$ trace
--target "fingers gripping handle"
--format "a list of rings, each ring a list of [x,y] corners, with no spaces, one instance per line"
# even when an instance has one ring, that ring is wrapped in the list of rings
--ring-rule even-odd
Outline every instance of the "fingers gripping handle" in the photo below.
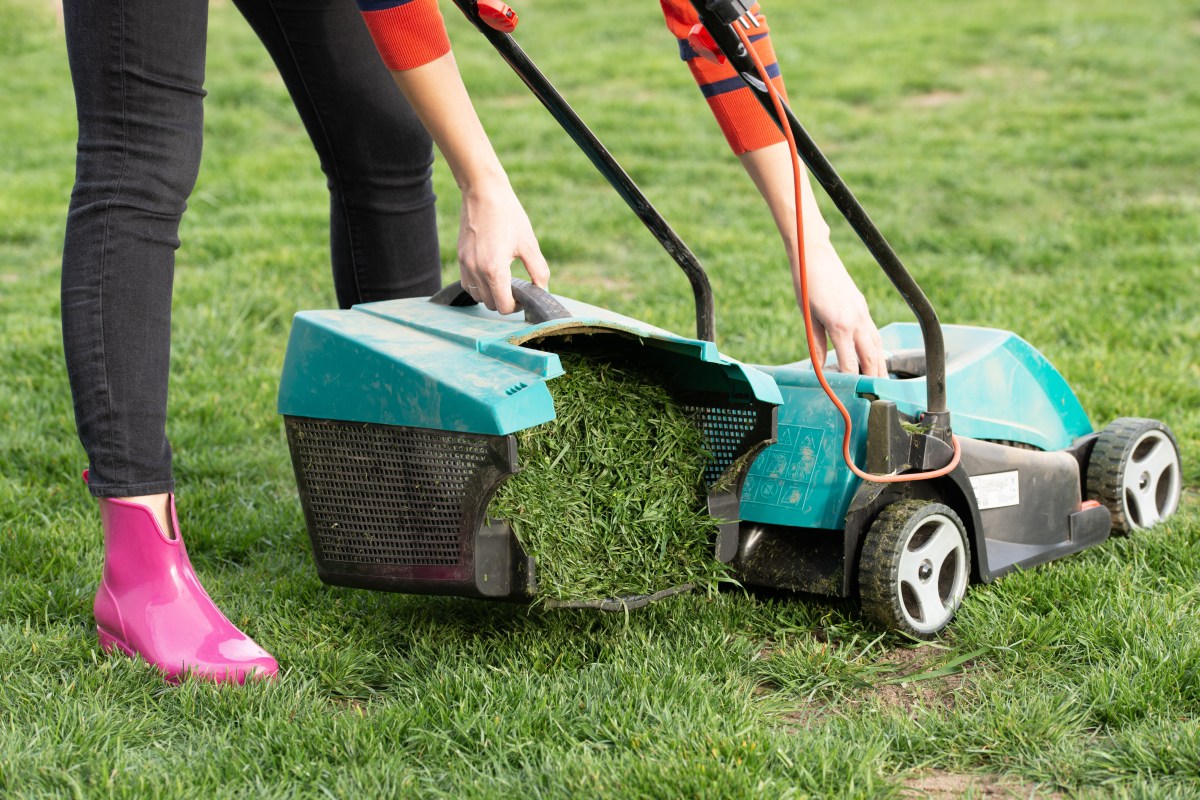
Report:
[[[532,324],[571,317],[571,313],[552,295],[534,284],[518,278],[511,278],[513,296],[525,313],[525,321]],[[449,284],[430,297],[430,302],[441,305],[456,307],[475,305],[477,301],[468,293],[458,280]]]

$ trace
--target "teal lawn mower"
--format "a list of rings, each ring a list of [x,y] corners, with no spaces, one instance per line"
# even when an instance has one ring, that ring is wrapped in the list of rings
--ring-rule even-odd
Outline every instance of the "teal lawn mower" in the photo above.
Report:
[[[319,576],[331,584],[404,592],[526,600],[536,594],[538,565],[523,552],[507,523],[486,516],[490,497],[520,467],[514,434],[555,418],[548,382],[563,373],[557,350],[601,348],[647,366],[694,416],[713,456],[705,471],[709,512],[722,520],[713,553],[746,585],[861,599],[864,616],[884,628],[928,638],[949,625],[971,581],[988,582],[1012,570],[1046,562],[1164,520],[1176,510],[1183,485],[1179,451],[1169,427],[1155,420],[1120,418],[1097,433],[1065,380],[1035,348],[1008,331],[940,324],[927,298],[815,144],[765,79],[747,41],[756,21],[749,0],[691,0],[701,19],[688,42],[699,52],[731,62],[915,313],[918,323],[887,325],[881,332],[888,359],[888,378],[828,372],[810,361],[752,368],[717,351],[711,287],[699,262],[511,37],[516,15],[499,0],[455,0],[659,240],[689,278],[696,302],[697,336],[685,337],[513,280],[524,315],[501,316],[478,307],[456,282],[431,297],[370,303],[345,311],[303,311],[295,317],[278,396]],[[632,608],[656,597],[597,598],[599,608]]]

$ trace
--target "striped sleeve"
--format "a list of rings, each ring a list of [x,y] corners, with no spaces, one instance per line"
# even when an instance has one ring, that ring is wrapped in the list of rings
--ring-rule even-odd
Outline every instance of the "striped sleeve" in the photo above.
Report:
[[[677,38],[681,57],[688,65],[733,151],[738,154],[762,148],[784,140],[783,135],[729,63],[716,65],[699,56],[687,41],[688,34],[699,19],[689,0],[660,0],[667,26]],[[757,4],[751,10],[762,22],[762,27],[755,30],[750,39],[776,87],[786,97],[782,79],[765,20]]]
[[[451,48],[437,0],[357,0],[358,7],[385,64],[390,70],[403,70],[415,68],[445,55]]]

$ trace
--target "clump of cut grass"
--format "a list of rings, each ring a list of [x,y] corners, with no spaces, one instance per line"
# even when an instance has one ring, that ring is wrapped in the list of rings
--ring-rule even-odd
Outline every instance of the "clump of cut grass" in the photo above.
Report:
[[[566,374],[548,383],[556,408],[555,421],[518,433],[518,451],[523,469],[500,488],[488,513],[508,521],[525,551],[537,561],[538,598],[545,601],[573,602],[647,595],[685,584],[712,589],[727,573],[727,567],[716,560],[713,549],[718,523],[707,511],[703,468],[709,457],[702,434],[686,411],[648,374],[603,360],[570,353],[560,355]]]

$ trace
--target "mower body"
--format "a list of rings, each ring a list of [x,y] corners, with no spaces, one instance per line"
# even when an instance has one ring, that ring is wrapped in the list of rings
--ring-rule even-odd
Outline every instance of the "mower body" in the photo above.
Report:
[[[415,593],[526,599],[536,594],[536,565],[523,552],[506,522],[485,516],[491,497],[503,480],[521,468],[515,433],[554,420],[554,402],[546,384],[564,372],[556,350],[600,348],[651,369],[679,402],[694,413],[713,457],[705,472],[710,512],[723,520],[714,554],[727,563],[737,552],[739,492],[753,455],[774,438],[775,410],[781,398],[771,377],[721,355],[711,342],[685,338],[599,308],[559,298],[565,317],[530,323],[518,315],[502,316],[477,305],[441,304],[420,298],[359,305],[347,311],[307,311],[295,315],[278,395],[319,576],[330,584]]]
[[[1014,568],[1031,566],[1102,542],[1109,536],[1109,510],[1083,503],[1088,458],[1095,434],[1084,410],[1062,376],[1036,349],[1011,332],[946,324],[946,382],[953,427],[962,451],[961,464],[948,476],[933,481],[883,485],[863,482],[846,467],[842,457],[842,419],[823,392],[809,361],[758,368],[775,379],[782,396],[778,441],[762,452],[749,471],[742,499],[739,574],[749,583],[846,597],[855,593],[855,569],[864,530],[882,507],[902,499],[934,500],[952,507],[965,524],[972,543],[974,578],[987,582]],[[850,414],[854,426],[850,452],[856,463],[875,473],[929,469],[949,461],[950,449],[919,431],[926,393],[920,327],[911,323],[889,325],[881,330],[885,350],[893,354],[888,379],[826,372],[829,383]]]
[[[780,128],[921,323],[889,325],[881,333],[890,358],[888,379],[829,373],[828,380],[854,422],[849,457],[872,473],[910,476],[899,483],[862,482],[843,462],[841,421],[807,362],[752,369],[716,352],[712,289],[699,262],[508,33],[512,14],[500,25],[473,0],[455,0],[606,178],[689,278],[696,303],[697,339],[684,338],[595,307],[525,291],[526,320],[482,311],[456,284],[430,298],[367,304],[348,310],[297,314],[288,348],[279,399],[319,574],[328,583],[399,591],[520,599],[536,593],[536,566],[521,550],[506,522],[487,518],[487,506],[498,484],[519,469],[514,433],[554,419],[553,399],[545,384],[563,372],[554,346],[588,341],[619,342],[694,414],[712,457],[705,471],[710,513],[723,520],[714,552],[748,584],[861,598],[865,615],[886,627],[919,636],[935,636],[952,618],[970,577],[981,582],[1099,544],[1111,534],[1153,525],[1175,513],[1182,487],[1178,446],[1168,427],[1153,419],[1119,418],[1097,434],[1065,381],[1040,353],[1011,332],[940,324],[933,306],[807,132],[772,89],[768,74],[752,58],[742,0],[692,0],[705,32]],[[539,305],[556,306],[552,316],[527,317]],[[651,598],[612,605],[627,609]],[[954,458],[955,468],[934,479]]]

